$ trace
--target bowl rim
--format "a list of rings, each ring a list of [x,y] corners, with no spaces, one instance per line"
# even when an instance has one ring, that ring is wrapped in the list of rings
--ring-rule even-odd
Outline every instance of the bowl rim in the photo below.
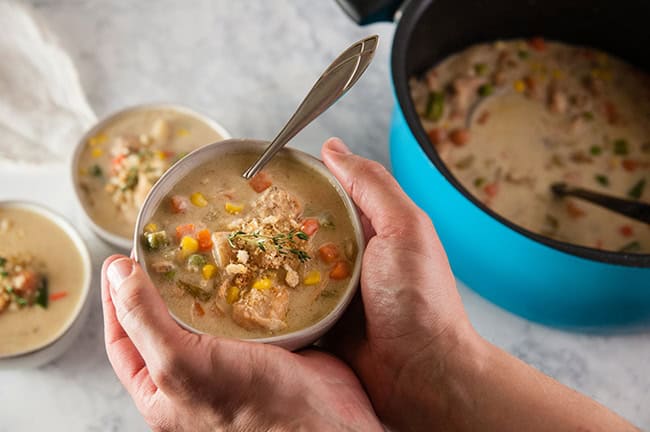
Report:
[[[100,119],[80,137],[69,160],[70,176],[75,197],[78,205],[81,209],[85,221],[100,238],[112,245],[125,250],[132,249],[132,238],[119,235],[112,232],[101,226],[93,220],[86,207],[79,186],[79,171],[78,166],[81,155],[87,141],[114,120],[132,113],[153,110],[166,110],[175,111],[195,118],[201,121],[218,133],[223,140],[230,139],[231,135],[222,125],[202,112],[195,110],[184,105],[168,102],[152,102],[129,106],[105,115]]]
[[[73,312],[67,319],[66,323],[55,336],[47,340],[41,344],[31,348],[5,355],[0,355],[0,361],[8,359],[12,359],[32,354],[44,350],[60,341],[66,333],[70,330],[80,317],[90,296],[90,292],[92,279],[92,262],[89,251],[85,242],[79,233],[65,217],[43,205],[29,201],[19,200],[0,200],[0,209],[5,208],[14,208],[26,210],[37,214],[47,219],[59,227],[72,241],[81,258],[83,264],[84,274],[82,285],[82,292]]]
[[[324,316],[319,320],[307,327],[291,332],[273,336],[258,338],[233,338],[244,341],[280,345],[291,341],[306,340],[312,337],[316,338],[325,331],[332,327],[336,321],[340,318],[356,293],[360,280],[362,259],[365,248],[365,238],[360,217],[356,206],[336,177],[329,171],[321,160],[299,149],[288,147],[284,147],[280,152],[304,164],[326,178],[342,200],[353,228],[357,247],[357,252],[351,276],[345,291],[335,306]],[[135,261],[141,264],[144,271],[148,275],[147,267],[144,263],[144,252],[140,234],[147,222],[145,213],[151,208],[155,210],[173,187],[179,181],[184,178],[186,174],[183,170],[187,166],[200,166],[206,163],[215,156],[232,153],[243,150],[255,150],[260,152],[268,146],[269,142],[260,140],[244,138],[235,138],[214,143],[198,148],[186,156],[165,172],[147,196],[139,212],[133,238],[133,256]],[[197,334],[210,334],[196,329],[179,318],[168,308],[169,313],[176,322],[182,327]],[[160,190],[170,183],[169,188],[163,192]]]
[[[471,203],[498,223],[535,242],[567,254],[593,261],[630,267],[645,268],[650,268],[650,253],[640,254],[603,250],[553,239],[534,232],[512,222],[488,207],[467,190],[456,178],[447,167],[431,144],[425,131],[420,122],[410,95],[408,83],[409,77],[406,72],[406,63],[407,53],[414,29],[417,25],[422,12],[435,3],[430,0],[409,2],[404,8],[394,36],[391,52],[391,75],[397,101],[409,128],[420,148],[433,165],[453,187]]]

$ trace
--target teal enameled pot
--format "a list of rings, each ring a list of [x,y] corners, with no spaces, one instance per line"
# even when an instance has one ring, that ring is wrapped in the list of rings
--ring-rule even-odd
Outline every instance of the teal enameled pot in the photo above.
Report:
[[[361,24],[394,17],[398,20],[392,50],[391,69],[396,100],[390,135],[390,151],[393,173],[409,196],[430,215],[446,250],[455,275],[469,287],[499,306],[531,320],[554,326],[589,329],[618,326],[642,326],[650,323],[650,255],[609,252],[575,245],[550,239],[521,228],[496,214],[471,195],[452,175],[440,159],[421,126],[409,95],[408,78],[423,72],[450,54],[481,41],[540,35],[550,39],[598,47],[649,71],[650,27],[646,24],[650,13],[650,2],[631,0],[610,1],[592,0],[499,1],[495,0],[411,0],[402,5],[400,1],[339,1],[346,11]]]

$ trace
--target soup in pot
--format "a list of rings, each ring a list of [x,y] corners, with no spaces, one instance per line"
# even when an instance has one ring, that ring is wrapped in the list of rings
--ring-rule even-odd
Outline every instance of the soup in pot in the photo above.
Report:
[[[147,268],[170,310],[178,319],[201,332],[236,338],[258,338],[288,333],[305,328],[319,321],[331,312],[348,288],[352,270],[357,257],[357,248],[353,226],[343,201],[328,179],[304,164],[286,155],[277,155],[264,170],[248,182],[239,175],[258,157],[254,153],[226,154],[198,168],[177,183],[173,191],[160,205],[144,229],[142,236],[146,251],[144,260]]]
[[[451,172],[470,193],[500,215],[529,230],[558,240],[605,250],[642,253],[650,253],[650,226],[578,199],[554,197],[549,187],[553,182],[563,182],[623,198],[648,201],[650,194],[646,186],[650,176],[650,76],[617,58],[595,49],[534,38],[475,45],[444,60],[420,77],[411,79],[411,94],[423,126],[441,158]]]

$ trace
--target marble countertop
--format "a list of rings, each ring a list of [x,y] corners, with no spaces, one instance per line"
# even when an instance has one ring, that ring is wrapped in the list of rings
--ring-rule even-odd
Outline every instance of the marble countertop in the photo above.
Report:
[[[100,117],[128,105],[156,101],[173,101],[205,112],[220,122],[235,136],[270,139],[292,112],[322,70],[342,48],[371,32],[380,34],[381,40],[376,60],[354,90],[301,134],[292,144],[316,155],[323,139],[333,135],[343,138],[356,152],[388,165],[387,137],[392,103],[389,69],[389,54],[394,25],[386,23],[359,28],[347,19],[332,0],[311,1],[307,0],[238,1],[220,0],[144,0],[140,2],[75,0],[30,0],[74,60],[91,105]],[[591,335],[558,331],[524,321],[492,305],[461,285],[461,294],[475,327],[489,340],[569,386],[592,397],[643,428],[650,429],[650,331],[627,334]],[[100,302],[97,295],[86,327],[77,343],[57,361],[37,370],[0,372],[0,432],[47,430],[58,431],[136,431],[148,429],[129,398],[117,380],[107,360],[103,346]],[[0,198],[24,198],[42,203],[64,214],[77,225],[89,245],[96,269],[107,255],[114,253],[84,226],[67,177],[67,167],[54,167],[33,172],[12,169],[0,173]]]

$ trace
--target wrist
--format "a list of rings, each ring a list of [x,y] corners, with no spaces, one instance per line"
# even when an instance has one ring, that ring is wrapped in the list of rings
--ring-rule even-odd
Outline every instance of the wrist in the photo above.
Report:
[[[388,423],[400,429],[417,430],[431,430],[432,425],[436,425],[438,430],[451,430],[455,423],[455,408],[459,398],[464,394],[469,383],[467,379],[474,375],[470,371],[481,369],[487,356],[486,341],[477,334],[468,321],[466,324],[454,326],[440,334],[427,352],[422,352],[409,363],[400,374],[399,381],[389,405],[389,413],[386,419]]]

